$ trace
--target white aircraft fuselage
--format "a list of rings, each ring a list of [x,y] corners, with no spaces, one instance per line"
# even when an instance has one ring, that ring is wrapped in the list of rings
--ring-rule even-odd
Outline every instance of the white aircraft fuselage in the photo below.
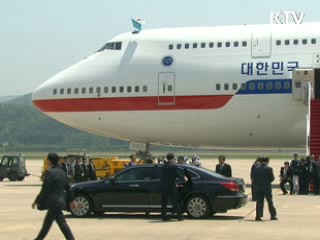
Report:
[[[306,23],[297,25],[252,25],[216,27],[204,27],[146,30],[138,33],[126,33],[113,38],[99,51],[70,67],[46,81],[33,92],[33,104],[49,116],[70,126],[89,132],[108,137],[138,142],[198,146],[235,147],[300,147],[306,144],[306,115],[309,107],[300,100],[296,100],[294,95],[301,86],[296,86],[292,79],[294,69],[320,67],[320,23]]]

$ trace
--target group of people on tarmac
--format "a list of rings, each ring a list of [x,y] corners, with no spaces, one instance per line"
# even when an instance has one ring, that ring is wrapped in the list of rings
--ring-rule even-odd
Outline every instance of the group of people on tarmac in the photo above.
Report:
[[[58,164],[61,169],[65,172],[69,183],[75,183],[88,181],[95,180],[97,179],[96,174],[96,169],[93,160],[86,157],[81,157],[71,158],[65,157],[63,158],[59,158],[59,162]]]
[[[293,160],[289,163],[288,161],[284,162],[284,166],[280,170],[280,187],[284,195],[289,193],[288,192],[285,187],[285,183],[289,183],[290,189],[290,195],[297,194],[307,194],[311,191],[313,186],[313,193],[318,196],[319,192],[320,170],[320,160],[315,158],[314,156],[308,156],[304,158],[298,159],[298,155],[296,152],[293,156]]]

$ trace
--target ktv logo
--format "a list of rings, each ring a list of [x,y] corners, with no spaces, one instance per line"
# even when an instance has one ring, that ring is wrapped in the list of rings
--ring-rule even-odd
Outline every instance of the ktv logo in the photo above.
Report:
[[[299,13],[292,11],[280,11],[280,12],[273,13],[275,12],[271,12],[270,16],[271,18],[271,24],[302,24],[303,19],[305,15],[305,13],[303,12]]]

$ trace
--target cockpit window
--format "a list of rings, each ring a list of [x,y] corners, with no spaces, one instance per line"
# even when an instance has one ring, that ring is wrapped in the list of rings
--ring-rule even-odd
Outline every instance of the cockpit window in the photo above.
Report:
[[[103,46],[103,47],[98,50],[98,52],[106,50],[121,50],[122,46],[122,42],[109,42],[107,43]]]

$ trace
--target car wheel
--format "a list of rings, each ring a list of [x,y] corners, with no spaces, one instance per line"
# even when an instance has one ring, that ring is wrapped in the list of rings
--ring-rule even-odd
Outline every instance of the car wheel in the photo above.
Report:
[[[18,177],[17,179],[18,181],[22,181],[26,178],[24,177]]]
[[[76,217],[85,217],[89,216],[92,212],[92,205],[91,201],[88,196],[84,195],[79,195],[75,197],[76,207],[70,209],[72,215]]]
[[[210,207],[210,205],[207,199],[204,197],[200,195],[193,195],[187,200],[186,204],[186,208],[187,214],[193,218],[204,218],[208,216],[211,212]]]
[[[10,181],[16,181],[17,179],[17,173],[16,172],[13,172],[9,173],[8,177]]]

